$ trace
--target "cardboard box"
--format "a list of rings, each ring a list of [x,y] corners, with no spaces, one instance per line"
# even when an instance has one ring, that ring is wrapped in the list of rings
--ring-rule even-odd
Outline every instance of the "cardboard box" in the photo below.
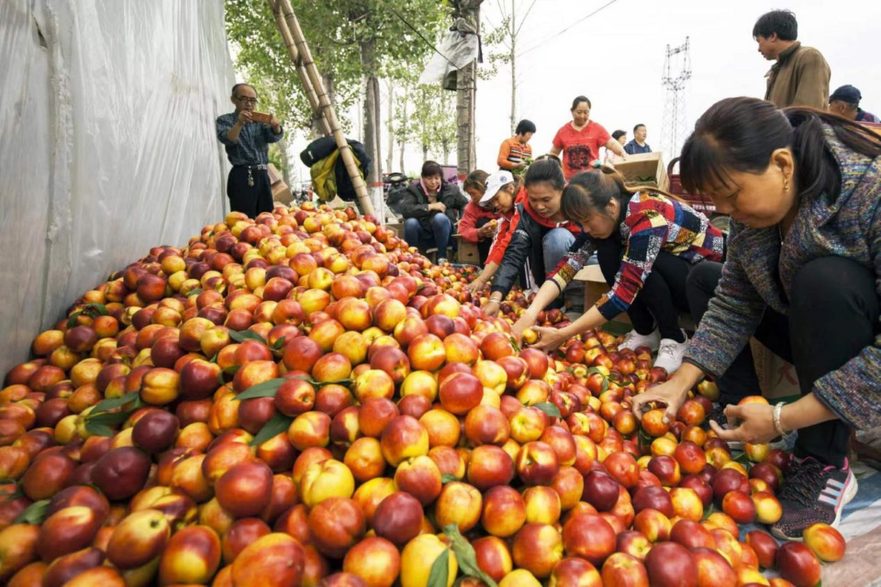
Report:
[[[477,245],[466,240],[461,235],[457,234],[453,236],[457,241],[457,262],[460,264],[480,265],[479,251]]]
[[[610,289],[603,276],[599,265],[589,265],[577,273],[574,279],[584,283],[584,311],[589,311],[603,295],[607,293]],[[691,332],[695,331],[695,325],[690,315],[686,314],[680,314],[679,321],[679,325],[684,329]],[[622,313],[613,320],[616,323],[627,324],[631,324],[627,313]]]
[[[293,199],[293,196],[291,190],[283,180],[283,176],[274,165],[270,162],[268,172],[271,184],[273,201],[289,206]]]
[[[644,154],[628,155],[626,162],[617,156],[614,161],[614,166],[624,177],[628,185],[650,185],[668,191],[670,186],[665,163],[661,153],[646,153]]]
[[[762,395],[771,402],[790,398],[795,399],[801,395],[800,387],[794,366],[776,355],[755,339],[750,339],[750,345]]]

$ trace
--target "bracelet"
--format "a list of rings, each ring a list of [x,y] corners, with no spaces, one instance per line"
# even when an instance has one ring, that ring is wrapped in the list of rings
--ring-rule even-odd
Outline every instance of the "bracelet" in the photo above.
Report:
[[[786,434],[786,432],[783,428],[781,422],[781,418],[783,406],[785,405],[784,402],[780,402],[775,405],[772,418],[774,428],[778,435],[782,436]]]

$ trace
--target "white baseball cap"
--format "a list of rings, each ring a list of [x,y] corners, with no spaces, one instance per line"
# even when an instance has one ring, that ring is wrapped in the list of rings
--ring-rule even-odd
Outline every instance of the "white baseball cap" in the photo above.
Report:
[[[486,183],[486,190],[479,203],[480,207],[485,207],[495,196],[501,187],[514,181],[512,173],[503,169],[488,176]]]

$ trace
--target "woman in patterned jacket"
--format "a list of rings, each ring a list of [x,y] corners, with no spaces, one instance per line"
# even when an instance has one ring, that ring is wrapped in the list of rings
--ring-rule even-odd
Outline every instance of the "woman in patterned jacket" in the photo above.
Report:
[[[803,396],[794,403],[729,405],[724,412],[733,427],[727,430],[711,421],[712,428],[724,440],[763,443],[786,432],[798,431],[794,454],[780,495],[783,516],[771,529],[779,538],[796,539],[813,523],[837,524],[843,506],[856,494],[856,482],[846,459],[850,430],[881,426],[881,325],[878,318],[881,293],[881,137],[858,124],[827,112],[801,108],[777,110],[771,103],[751,98],[730,98],[715,104],[701,117],[683,149],[680,163],[684,187],[692,192],[710,195],[718,210],[732,217],[726,263],[720,268],[705,263],[707,272],[715,270],[719,285],[704,288],[715,291],[679,371],[668,382],[634,398],[633,409],[639,416],[652,401],[666,405],[666,416],[671,419],[693,385],[707,375],[722,383],[737,372],[737,359],[752,335],[794,364]]]
[[[670,374],[678,368],[687,347],[686,336],[677,324],[680,311],[689,312],[685,293],[686,280],[693,267],[704,260],[721,261],[724,254],[724,236],[705,216],[673,197],[658,191],[629,189],[615,170],[605,167],[575,175],[563,192],[561,210],[564,217],[582,226],[583,231],[568,254],[550,274],[531,305],[514,327],[514,333],[518,338],[525,329],[533,326],[539,313],[556,298],[595,252],[605,279],[612,289],[576,321],[562,329],[536,328],[541,337],[535,346],[542,349],[554,349],[565,340],[599,326],[626,311],[634,327],[621,347],[634,349],[644,345],[659,351],[655,366],[665,367]]]

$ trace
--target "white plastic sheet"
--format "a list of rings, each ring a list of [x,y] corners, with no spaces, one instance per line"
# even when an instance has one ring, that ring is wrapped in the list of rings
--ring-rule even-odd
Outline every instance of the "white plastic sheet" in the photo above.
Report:
[[[224,191],[228,165],[214,133],[214,117],[233,109],[228,98],[234,75],[224,32],[224,0],[0,0],[0,334],[0,378],[14,365],[27,359],[33,336],[59,319],[76,297],[106,279],[110,273],[147,254],[151,245],[183,245],[206,224],[221,220],[228,206]]]
[[[438,53],[434,53],[419,78],[419,84],[431,84],[440,83],[445,77],[447,73],[460,69],[478,57],[479,51],[479,40],[477,34],[466,34],[455,31],[446,31],[438,48]]]

